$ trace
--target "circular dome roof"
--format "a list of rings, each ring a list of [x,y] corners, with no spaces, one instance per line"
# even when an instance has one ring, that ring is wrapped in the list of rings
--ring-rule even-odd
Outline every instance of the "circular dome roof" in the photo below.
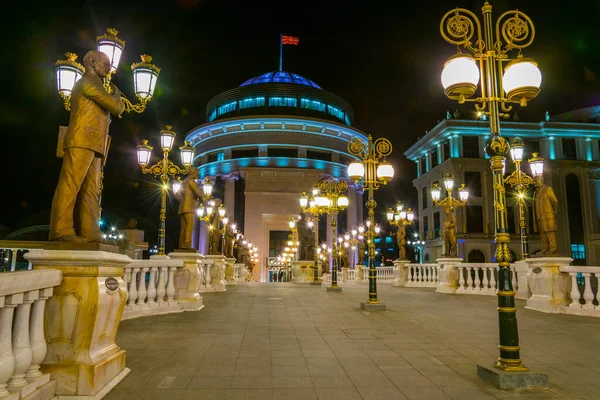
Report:
[[[318,89],[322,89],[319,85],[312,81],[300,75],[293,73],[282,71],[274,71],[265,73],[258,76],[250,79],[241,84],[240,87],[251,85],[266,83],[279,83],[292,84],[303,85],[313,87]]]

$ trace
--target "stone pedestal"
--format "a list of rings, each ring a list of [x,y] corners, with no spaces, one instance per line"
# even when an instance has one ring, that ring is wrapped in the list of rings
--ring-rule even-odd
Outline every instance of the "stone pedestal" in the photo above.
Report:
[[[383,303],[379,303],[373,304],[366,302],[361,302],[361,309],[366,312],[385,311],[386,311],[386,305]]]
[[[410,260],[393,260],[394,268],[394,275],[393,286],[400,287],[405,287],[408,279],[408,269],[407,265],[410,264]]]
[[[447,257],[445,258],[439,258],[435,261],[440,265],[439,272],[439,282],[435,292],[446,293],[456,293],[458,286],[458,274],[456,266],[464,260],[458,257]]]
[[[57,383],[56,394],[61,398],[94,399],[102,398],[131,371],[125,366],[126,358],[125,352],[114,343],[124,309],[127,294],[127,290],[123,281],[124,267],[132,261],[127,255],[101,251],[77,250],[30,250],[25,257],[32,262],[34,270],[55,269],[62,271],[63,279],[60,285],[55,288],[53,297],[47,300],[45,311],[45,333],[47,345],[47,353],[42,366],[43,372],[49,373]]]
[[[527,304],[526,308],[549,313],[560,313],[563,308],[569,305],[569,301],[570,283],[568,274],[559,271],[560,267],[568,266],[574,259],[566,257],[539,257],[523,260],[528,264],[527,281],[531,295],[527,300]]]
[[[226,258],[225,260],[226,264],[225,273],[225,280],[227,285],[237,285],[234,274],[235,270],[235,263],[236,259],[234,258]]]
[[[248,273],[246,266],[242,263],[235,263],[234,266],[234,278],[236,282],[243,282],[246,280]]]
[[[547,375],[539,372],[531,371],[515,371],[507,372],[492,366],[486,366],[478,364],[477,369],[478,376],[482,379],[490,382],[491,384],[500,389],[537,389],[548,388],[548,380]]]
[[[529,298],[530,294],[527,275],[528,271],[528,264],[524,261],[518,261],[514,263],[514,271],[517,275],[518,287],[515,298],[526,300]]]
[[[226,257],[222,255],[206,255],[205,258],[210,261],[212,261],[210,268],[210,276],[211,284],[215,291],[220,291],[218,292],[226,291],[225,271],[226,267]]]
[[[365,265],[358,264],[354,266],[357,270],[356,277],[356,282],[358,283],[365,282],[368,278],[368,272]]]
[[[177,250],[168,254],[169,259],[181,260],[185,263],[183,269],[178,269],[175,275],[174,280],[176,292],[176,296],[178,303],[182,305],[184,311],[197,311],[204,308],[202,296],[199,293],[199,289],[202,279],[202,275],[199,268],[203,260],[204,256],[197,252],[185,252]]]
[[[300,260],[298,261],[292,261],[292,282],[306,284],[311,283],[314,279],[313,275],[314,273],[311,267],[315,265],[313,260]]]

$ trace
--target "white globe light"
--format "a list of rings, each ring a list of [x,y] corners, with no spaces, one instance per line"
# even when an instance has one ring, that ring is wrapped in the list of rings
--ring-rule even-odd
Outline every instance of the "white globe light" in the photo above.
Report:
[[[389,164],[385,162],[382,162],[377,168],[377,177],[383,181],[386,182],[392,179],[394,175],[394,170],[391,164]]]
[[[364,175],[365,170],[363,164],[357,161],[353,161],[348,167],[348,176],[355,181],[361,179]]]
[[[475,93],[480,77],[480,71],[474,59],[466,55],[459,54],[450,58],[445,65],[441,75],[441,81],[445,90],[445,94],[451,99],[458,100],[462,94],[466,99],[470,97]]]
[[[342,196],[338,198],[338,206],[342,208],[344,208],[348,207],[349,203],[349,201],[348,197],[344,196]]]
[[[541,73],[534,60],[522,58],[514,61],[510,63],[506,66],[503,78],[503,87],[509,99],[521,99],[530,100],[534,98],[539,94],[542,78]]]

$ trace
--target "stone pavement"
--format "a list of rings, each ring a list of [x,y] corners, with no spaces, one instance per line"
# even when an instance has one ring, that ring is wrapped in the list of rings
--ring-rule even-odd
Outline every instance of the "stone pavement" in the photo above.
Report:
[[[452,295],[438,294],[429,289],[399,288],[379,284],[379,299],[387,304],[388,311],[368,314],[360,311],[360,302],[367,300],[367,285],[345,287],[342,293],[327,293],[324,287],[278,283],[249,283],[229,288],[225,293],[203,293],[205,307],[202,311],[129,320],[122,323],[116,341],[126,351],[131,372],[105,399],[186,399],[304,400],[447,399],[600,399],[600,323],[598,319],[564,315],[550,315],[523,309],[524,302],[518,301],[518,315],[523,359],[534,370],[547,373],[551,387],[547,390],[525,390],[500,391],[476,376],[476,363],[493,363],[497,356],[496,296]]]

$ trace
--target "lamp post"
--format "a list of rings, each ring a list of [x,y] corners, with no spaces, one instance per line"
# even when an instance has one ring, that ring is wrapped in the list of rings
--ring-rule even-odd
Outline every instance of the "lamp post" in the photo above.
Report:
[[[192,163],[194,152],[194,148],[186,141],[183,146],[179,147],[181,154],[182,169],[169,160],[169,154],[173,146],[176,133],[172,130],[172,126],[166,124],[166,128],[160,131],[160,140],[163,156],[158,162],[148,168],[153,147],[149,145],[147,140],[143,140],[141,145],[137,146],[137,159],[143,174],[151,174],[160,179],[161,183],[161,202],[159,232],[159,248],[158,255],[164,255],[165,248],[166,214],[166,204],[167,192],[169,188],[169,176],[174,177],[187,174],[188,169]]]
[[[490,134],[485,151],[490,156],[494,193],[496,258],[498,262],[498,302],[500,355],[494,366],[506,371],[527,371],[521,360],[516,316],[515,295],[511,280],[509,243],[511,238],[508,232],[504,180],[505,158],[510,146],[500,131],[500,117],[508,117],[514,103],[525,106],[540,93],[541,75],[536,63],[532,59],[524,58],[521,52],[533,42],[535,29],[531,19],[520,11],[514,10],[505,12],[498,18],[494,27],[492,21],[492,6],[486,1],[482,8],[483,20],[483,32],[479,18],[469,10],[458,8],[446,13],[440,22],[440,33],[445,40],[458,48],[459,52],[446,62],[441,78],[446,96],[461,103],[472,101],[480,114],[489,116]],[[481,69],[481,96],[472,99],[480,80]],[[510,59],[508,53],[512,50],[518,50],[517,58]],[[460,52],[460,46],[465,48],[469,54]]]
[[[161,69],[152,64],[152,56],[142,55],[142,62],[132,64],[131,68],[134,79],[134,90],[139,103],[134,105],[124,96],[120,96],[125,106],[124,111],[142,113],[145,109],[148,102],[152,99],[157,80]],[[85,67],[76,61],[78,55],[69,52],[65,54],[66,59],[56,61],[55,66],[57,90],[62,99],[65,110],[71,111],[71,96],[74,84],[84,75]],[[111,92],[110,82],[118,67],[126,42],[118,37],[118,30],[109,27],[104,35],[96,37],[97,50],[106,54],[109,58],[111,69],[104,81],[104,86],[107,92]],[[98,200],[99,206],[99,213],[98,220],[101,221],[101,201],[102,195],[105,158],[100,171]],[[107,148],[110,144],[110,137]]]
[[[344,237],[347,243],[349,244],[350,248],[353,252],[353,258],[352,263],[353,263],[352,267],[355,267],[357,260],[357,250],[358,246],[364,239],[363,232],[364,234],[364,228],[362,225],[357,228],[352,228],[350,234],[346,233]]]
[[[437,206],[443,207],[445,212],[446,218],[453,218],[454,210],[458,207],[462,207],[466,206],[469,194],[469,191],[463,183],[459,189],[458,187],[459,199],[453,197],[452,192],[454,188],[454,178],[448,174],[443,178],[443,182],[447,195],[443,200],[440,200],[442,190],[437,183],[434,183],[431,189],[431,194],[434,204]],[[453,241],[446,231],[445,236],[445,256],[457,256],[455,237]]]
[[[324,214],[328,214],[332,216],[331,226],[332,232],[332,241],[331,245],[332,249],[332,272],[331,287],[326,289],[329,291],[341,291],[337,284],[337,270],[339,263],[339,255],[337,249],[337,214],[349,205],[348,197],[343,193],[347,193],[348,185],[344,180],[324,179],[317,184],[318,193],[314,199],[316,207],[320,209],[319,213]]]
[[[414,233],[415,240],[411,241],[407,241],[407,244],[411,246],[417,250],[418,252],[418,257],[417,261],[422,264],[423,263],[422,254],[422,248],[425,244],[425,241],[420,240],[418,234]]]
[[[319,216],[325,212],[323,208],[319,207],[315,199],[319,195],[319,191],[318,187],[314,187],[309,196],[304,191],[299,199],[302,212],[310,214],[315,218],[314,227],[314,249],[315,247],[314,256],[313,281],[311,284],[320,285],[321,281],[318,272],[319,251],[318,253],[319,246],[318,244]]]
[[[510,150],[511,157],[515,166],[515,171],[504,179],[505,183],[514,187],[517,191],[519,206],[520,228],[521,251],[522,259],[528,258],[529,253],[525,214],[525,191],[529,185],[533,184],[533,179],[521,170],[521,164],[524,154],[524,147],[520,138],[515,138],[511,141]]]
[[[404,209],[404,204],[401,202],[397,202],[396,209],[388,208],[386,215],[389,224],[398,227],[398,231],[406,229],[404,227],[411,224],[414,219],[414,214],[411,208]],[[400,253],[400,259],[405,259],[405,253],[404,244],[403,247],[399,249]]]
[[[360,158],[361,161],[353,161],[348,167],[348,174],[350,178],[354,180],[357,185],[361,181],[363,186],[368,192],[368,198],[367,203],[369,224],[367,232],[369,273],[369,294],[368,301],[360,304],[362,309],[368,309],[373,311],[386,309],[385,304],[379,302],[377,295],[376,272],[375,266],[374,223],[374,211],[377,204],[374,198],[374,191],[378,189],[381,184],[386,184],[393,178],[394,172],[392,165],[386,162],[384,159],[392,153],[392,144],[386,138],[378,138],[374,143],[370,134],[366,143],[358,138],[353,138],[348,145],[348,149],[349,153]]]

